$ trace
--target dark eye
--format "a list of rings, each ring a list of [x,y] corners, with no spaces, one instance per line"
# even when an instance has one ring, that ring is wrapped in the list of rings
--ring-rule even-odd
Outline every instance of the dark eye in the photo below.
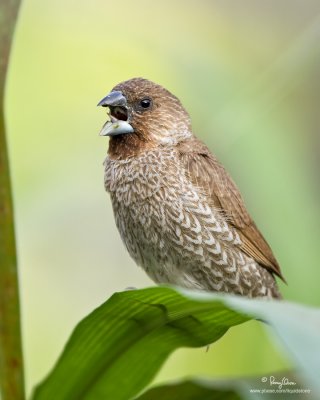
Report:
[[[151,105],[151,100],[147,98],[143,99],[140,102],[140,106],[144,109],[146,109],[150,107]]]

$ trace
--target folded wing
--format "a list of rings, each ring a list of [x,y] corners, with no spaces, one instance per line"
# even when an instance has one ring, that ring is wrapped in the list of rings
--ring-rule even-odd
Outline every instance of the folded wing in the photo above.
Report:
[[[195,186],[208,197],[212,205],[220,210],[232,225],[236,228],[242,243],[240,246],[243,252],[254,259],[258,263],[284,280],[278,263],[273,254],[271,249],[253,221],[247,211],[243,200],[238,189],[230,176],[205,145],[195,138],[180,143],[179,148],[180,158],[184,168],[189,177]]]

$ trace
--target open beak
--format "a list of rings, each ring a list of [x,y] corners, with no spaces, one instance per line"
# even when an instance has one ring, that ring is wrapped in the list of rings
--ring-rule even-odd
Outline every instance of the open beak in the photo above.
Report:
[[[110,117],[111,121],[107,121],[103,126],[100,132],[100,136],[113,136],[121,134],[125,134],[134,132],[133,127],[129,124],[128,119],[129,114],[128,112],[127,101],[124,95],[119,91],[112,91],[105,97],[99,102],[97,106],[109,107],[110,111]]]

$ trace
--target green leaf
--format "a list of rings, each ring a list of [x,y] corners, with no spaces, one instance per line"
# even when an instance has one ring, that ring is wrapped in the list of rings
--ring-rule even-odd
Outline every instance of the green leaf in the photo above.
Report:
[[[171,352],[180,347],[200,347],[214,342],[226,333],[229,328],[253,318],[258,318],[268,322],[307,377],[312,387],[320,389],[317,375],[320,368],[319,339],[320,314],[318,310],[285,302],[253,300],[220,294],[210,294],[178,290],[168,287],[155,287],[146,289],[117,293],[87,317],[77,326],[56,366],[47,378],[35,391],[33,400],[96,399],[126,400],[135,396],[148,385]]]
[[[179,383],[160,386],[152,388],[140,396],[136,400],[174,400],[242,400],[247,399],[239,393],[236,389],[229,389],[218,386],[220,385],[215,385],[204,382],[192,380]],[[230,388],[234,385],[230,384]]]
[[[134,400],[231,400],[260,400],[264,399],[273,400],[279,400],[280,395],[282,400],[292,400],[293,393],[295,398],[305,399],[307,395],[310,400],[315,398],[312,393],[301,380],[301,378],[289,371],[279,373],[266,377],[253,377],[242,379],[228,379],[220,380],[196,379],[181,381],[163,385],[156,386],[148,390]],[[276,382],[280,382],[280,386]]]

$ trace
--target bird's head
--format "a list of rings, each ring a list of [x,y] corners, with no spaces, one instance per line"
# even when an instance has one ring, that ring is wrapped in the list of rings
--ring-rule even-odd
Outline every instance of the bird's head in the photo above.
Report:
[[[186,138],[192,135],[190,118],[188,114],[177,97],[172,94],[161,86],[143,78],[136,78],[123,82],[114,87],[110,93],[100,101],[98,105],[109,108],[110,121],[106,122],[99,135],[111,137],[110,146],[116,147],[125,145],[127,150],[129,145],[139,148],[173,145]]]

